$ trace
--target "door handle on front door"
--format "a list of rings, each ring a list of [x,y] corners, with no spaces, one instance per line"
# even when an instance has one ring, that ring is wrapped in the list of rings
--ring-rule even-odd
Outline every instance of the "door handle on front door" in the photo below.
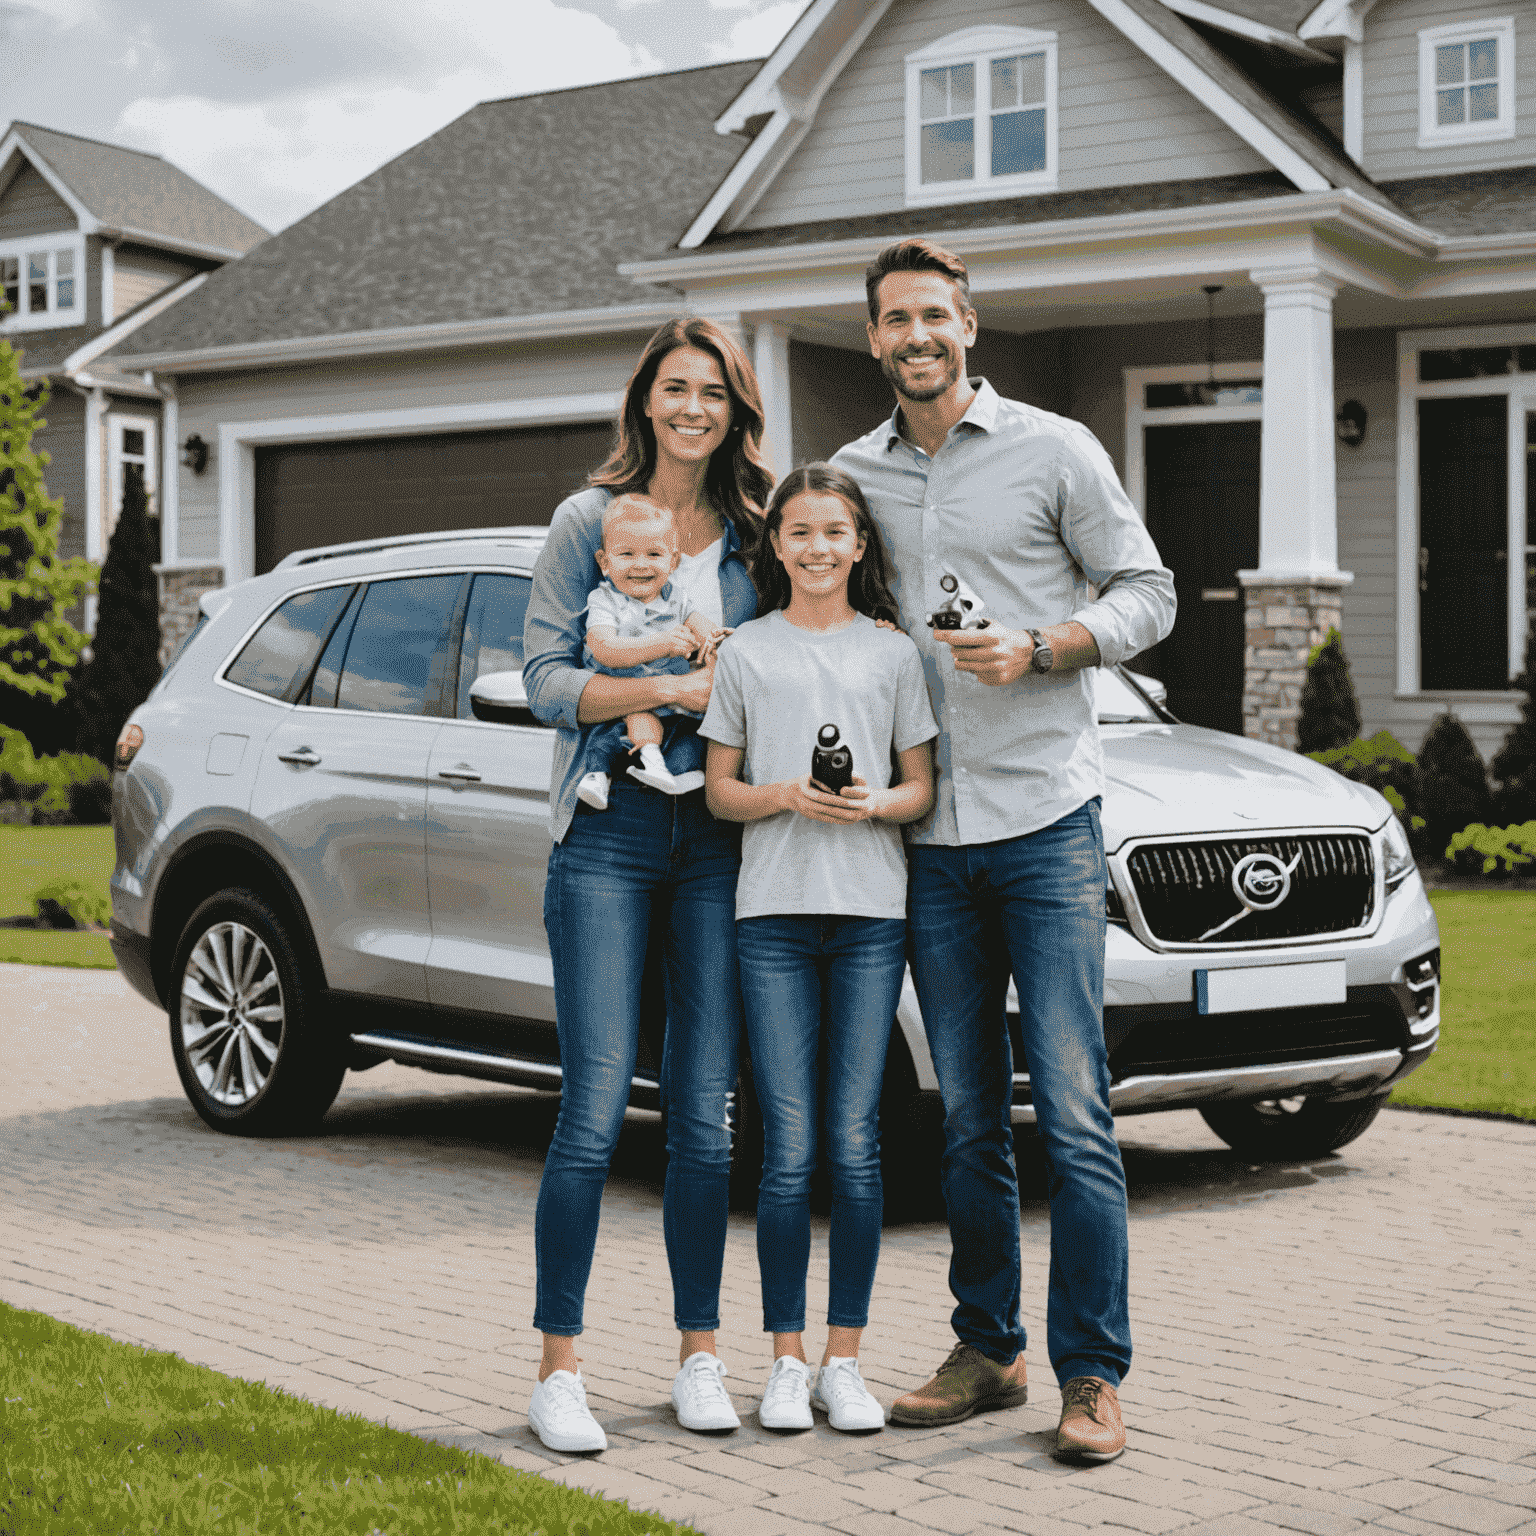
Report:
[[[308,746],[296,748],[293,752],[278,754],[278,760],[285,763],[308,766],[315,765],[321,762],[321,756]]]
[[[468,782],[480,782],[482,776],[467,764],[462,763],[451,769],[439,770],[438,777],[449,780]]]

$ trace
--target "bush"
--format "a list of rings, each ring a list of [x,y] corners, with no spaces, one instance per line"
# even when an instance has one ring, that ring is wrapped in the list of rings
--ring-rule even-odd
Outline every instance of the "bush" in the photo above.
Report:
[[[1418,848],[1426,823],[1422,811],[1421,779],[1416,758],[1391,732],[1383,729],[1370,739],[1357,738],[1344,746],[1307,753],[1310,757],[1353,781],[1375,788],[1388,800]]]
[[[1536,873],[1536,818],[1521,825],[1493,827],[1474,822],[1452,837],[1445,850],[1445,856],[1458,872],[1492,878],[1506,878],[1513,875]]]
[[[109,895],[77,880],[61,880],[49,883],[35,892],[32,898],[35,915],[42,926],[54,929],[106,928],[110,925],[111,905]]]
[[[1492,800],[1484,763],[1460,719],[1449,712],[1436,718],[1418,754],[1422,814],[1426,824],[1424,834],[1429,850],[1438,855],[1455,833],[1474,823],[1488,824],[1492,810]]]
[[[25,819],[36,825],[110,821],[111,774],[104,763],[83,754],[63,753],[36,758],[29,741],[20,732],[0,725],[0,800],[12,808],[6,819],[22,819],[15,808],[21,804],[29,807]]]
[[[1322,644],[1313,649],[1309,657],[1306,680],[1302,691],[1298,724],[1298,749],[1307,754],[1341,748],[1357,740],[1361,729],[1361,715],[1338,628],[1331,628]]]
[[[1491,764],[1492,777],[1497,781],[1496,800],[1497,819],[1507,823],[1522,823],[1536,818],[1536,623],[1528,627],[1523,673],[1511,685],[1526,694],[1520,718],[1511,728]]]

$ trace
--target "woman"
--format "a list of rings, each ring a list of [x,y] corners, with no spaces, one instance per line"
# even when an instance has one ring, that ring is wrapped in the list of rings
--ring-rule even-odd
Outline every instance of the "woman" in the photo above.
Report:
[[[753,618],[759,601],[742,555],[751,546],[773,482],[760,454],[764,415],[755,375],[737,343],[707,319],[666,323],[652,336],[626,389],[615,449],[585,490],[560,504],[535,572],[525,631],[525,684],[533,713],[559,729],[552,778],[552,847],[545,896],[563,1073],[562,1104],[542,1180],[536,1215],[536,1326],[544,1335],[539,1379],[530,1404],[530,1423],[546,1445],[560,1451],[601,1451],[607,1440],[587,1408],[575,1351],[607,1172],[626,1108],[639,1034],[641,979],[653,921],[665,924],[667,1025],[661,1072],[669,1155],[662,1213],[682,1362],[672,1391],[681,1424],[696,1431],[737,1428],[714,1347],[727,1218],[730,1148],[728,1108],[737,1080],[741,1011],[733,919],[741,828],[711,818],[701,789],[671,797],[616,773],[608,809],[598,812],[576,800],[588,730],[635,712],[670,708],[695,714],[668,713],[663,756],[695,756],[697,719],[710,701],[712,668],[681,675],[617,678],[582,670],[583,613],[601,575],[596,560],[605,509],[616,496],[639,492],[672,511],[682,556],[672,584],[719,624],[729,628]]]

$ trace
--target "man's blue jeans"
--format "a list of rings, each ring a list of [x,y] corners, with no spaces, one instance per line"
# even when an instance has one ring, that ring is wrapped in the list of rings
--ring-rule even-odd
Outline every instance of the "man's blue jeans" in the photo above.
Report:
[[[1108,1102],[1109,1075],[1102,1020],[1106,874],[1097,798],[1038,832],[995,843],[953,847],[909,845],[909,942],[913,975],[944,1103],[946,1147],[941,1176],[952,1236],[951,1289],[958,1303],[951,1322],[958,1337],[1003,1364],[1026,1346],[1020,1315],[1019,1203],[1010,1114],[1013,1067],[1004,1006],[1010,969],[1016,983],[1032,1098],[1049,1169],[1051,1260],[1047,1322],[1048,1351],[1059,1381],[1095,1374],[1117,1387],[1131,1364],[1125,1178]]]
[[[818,1128],[823,1125],[832,1185],[828,1325],[864,1328],[880,1247],[883,1200],[879,1144],[879,1106],[887,1047],[905,970],[904,920],[832,915],[775,915],[744,919],[738,924],[737,939],[754,1081],[765,1127],[766,1152],[757,1213],[757,1242],[766,1332],[797,1333],[804,1330],[810,1241],[809,1192],[817,1162]],[[818,1113],[821,1062],[825,1061],[825,1112]]]
[[[545,892],[545,920],[553,967],[563,1081],[561,1108],[544,1169],[536,1211],[536,1328],[549,1334],[576,1335],[583,1329],[583,1303],[596,1241],[602,1193],[627,1106],[639,1037],[641,985],[653,923],[665,932],[667,1020],[661,1075],[669,1158],[663,1196],[663,1227],[673,1286],[675,1325],[684,1331],[716,1329],[727,1220],[731,1132],[727,1108],[738,1076],[741,1009],[735,938],[735,891],[740,859],[740,827],[711,818],[702,791],[676,798],[617,782],[606,812],[579,807],[565,841],[552,849]]]

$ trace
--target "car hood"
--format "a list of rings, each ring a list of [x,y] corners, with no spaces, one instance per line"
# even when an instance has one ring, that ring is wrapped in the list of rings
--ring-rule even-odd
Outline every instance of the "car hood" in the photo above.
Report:
[[[1190,725],[1102,725],[1101,729],[1107,790],[1103,813],[1106,848],[1110,852],[1131,837],[1220,832],[1246,832],[1301,826],[1376,829],[1391,811],[1378,792],[1356,784],[1302,755],[1231,734]]]

